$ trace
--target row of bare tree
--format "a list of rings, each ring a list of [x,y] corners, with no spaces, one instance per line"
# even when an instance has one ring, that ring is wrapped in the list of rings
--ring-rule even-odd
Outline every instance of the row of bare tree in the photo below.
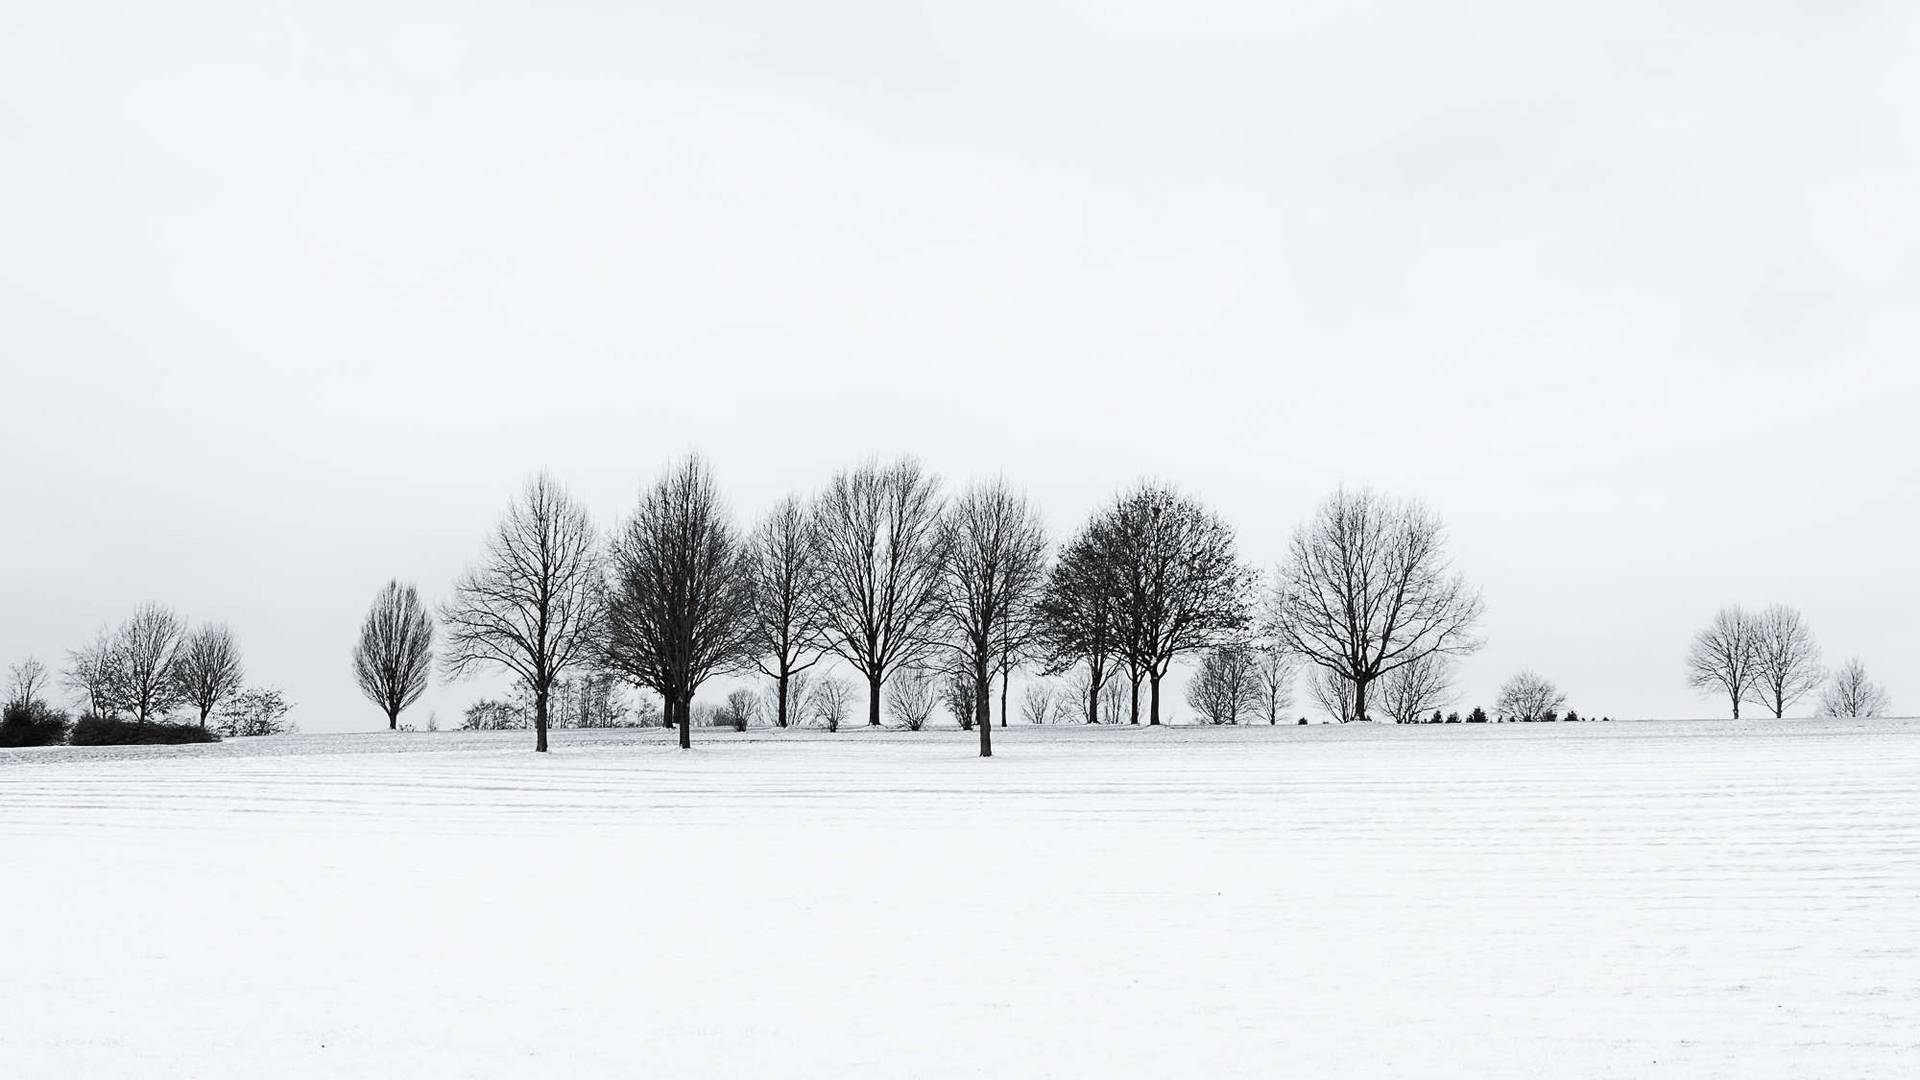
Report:
[[[805,696],[796,692],[819,661],[835,656],[866,682],[867,723],[878,726],[884,701],[905,727],[921,726],[938,700],[979,733],[981,755],[991,756],[992,681],[998,676],[1004,726],[1010,673],[1025,666],[1072,677],[1081,719],[1140,722],[1143,684],[1148,725],[1161,723],[1161,682],[1181,657],[1203,654],[1190,703],[1208,719],[1240,715],[1255,702],[1274,719],[1288,704],[1297,662],[1318,667],[1321,687],[1339,687],[1342,715],[1365,716],[1370,687],[1382,685],[1391,709],[1417,712],[1446,687],[1449,660],[1477,648],[1480,598],[1448,564],[1440,521],[1421,506],[1365,492],[1337,491],[1296,535],[1263,609],[1256,572],[1239,559],[1232,528],[1196,500],[1165,484],[1141,483],[1103,506],[1055,555],[1035,507],[1002,478],[979,483],[950,498],[916,460],[870,461],[839,473],[811,501],[789,496],[745,534],[737,529],[705,461],[694,455],[669,467],[608,537],[552,477],[537,475],[516,498],[439,613],[443,670],[452,678],[489,666],[513,675],[531,701],[537,751],[546,749],[551,689],[571,671],[603,671],[661,695],[664,716],[689,746],[694,693],[713,675],[757,670],[771,680],[771,722],[787,727],[802,710],[837,728],[846,702],[836,680],[817,680]],[[377,597],[354,653],[355,678],[394,725],[430,680],[436,629],[414,588],[394,582]],[[743,698],[726,709],[737,722],[759,706]]]
[[[194,628],[169,606],[147,602],[114,629],[101,629],[89,644],[69,652],[62,680],[85,716],[145,723],[168,719],[184,710],[195,717],[200,727],[208,727],[210,719],[225,733],[246,735],[280,730],[289,707],[280,691],[262,687],[247,688],[239,642],[225,624],[210,623]],[[37,658],[30,657],[9,669],[8,703],[31,709],[51,708],[44,697],[54,673]]]
[[[1724,608],[1695,635],[1687,656],[1688,682],[1698,690],[1726,695],[1734,719],[1739,719],[1742,703],[1762,706],[1778,718],[1795,705],[1818,692],[1818,709],[1824,715],[1840,717],[1871,717],[1885,714],[1892,705],[1886,692],[1869,678],[1863,664],[1855,657],[1830,674],[1822,663],[1822,652],[1810,625],[1797,609],[1774,604],[1756,613],[1737,607]]]

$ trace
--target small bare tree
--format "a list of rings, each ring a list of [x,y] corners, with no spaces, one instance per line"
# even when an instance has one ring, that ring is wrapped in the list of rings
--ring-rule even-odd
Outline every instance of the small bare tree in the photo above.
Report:
[[[1072,718],[1073,710],[1069,701],[1065,700],[1057,688],[1047,681],[1037,679],[1025,684],[1022,700],[1022,718],[1029,725],[1044,725],[1065,723]]]
[[[743,544],[721,501],[709,469],[697,455],[673,466],[646,493],[615,539],[612,554],[613,587],[610,604],[606,664],[642,686],[660,691],[678,725],[681,748],[690,748],[691,701],[700,684],[713,675],[738,668],[749,661],[753,650],[754,581]]]
[[[1364,718],[1352,713],[1356,703],[1352,682],[1335,669],[1317,666],[1308,673],[1309,694],[1314,704],[1322,711],[1343,724]]]
[[[25,660],[10,667],[8,674],[8,704],[31,710],[41,703],[41,694],[45,690],[49,675],[46,665],[33,656],[28,656]]]
[[[1821,651],[1809,625],[1797,610],[1783,605],[1772,605],[1753,618],[1754,649],[1752,667],[1753,675],[1748,700],[1770,710],[1776,719],[1782,717],[1786,710],[1818,689],[1827,677],[1821,662]]]
[[[1256,681],[1260,708],[1270,726],[1277,724],[1283,712],[1293,705],[1296,667],[1292,654],[1276,641],[1269,640],[1260,646],[1256,655]]]
[[[963,731],[971,731],[976,723],[977,707],[971,672],[955,669],[941,675],[939,686],[941,704]]]
[[[1558,711],[1565,704],[1566,696],[1551,682],[1531,671],[1522,671],[1503,684],[1496,701],[1496,712],[1510,722],[1537,722]]]
[[[92,642],[69,653],[63,683],[78,700],[85,714],[103,718],[119,716],[125,696],[120,685],[120,665],[115,650],[115,639],[103,628],[98,630]]]
[[[798,496],[789,496],[767,513],[747,542],[746,564],[753,584],[753,611],[750,623],[750,648],[761,671],[774,680],[773,713],[775,726],[788,727],[791,711],[805,698],[796,691],[795,680],[820,660],[826,646],[823,622],[821,566],[817,525]]]
[[[980,757],[991,756],[990,689],[999,650],[1003,620],[1024,620],[1044,581],[1047,537],[1037,513],[1025,497],[1015,492],[1004,480],[998,479],[973,487],[952,504],[941,519],[938,548],[943,555],[939,608],[947,635],[946,644],[955,651],[956,667],[972,677],[976,700],[975,719],[980,735]]]
[[[588,514],[549,474],[541,473],[527,483],[489,538],[482,561],[456,581],[453,598],[441,609],[448,644],[442,661],[450,677],[458,678],[481,666],[496,666],[514,675],[534,700],[535,752],[547,751],[549,695],[555,682],[570,671],[587,666],[598,657],[605,620],[605,589],[599,540]]]
[[[938,680],[936,674],[922,667],[909,667],[896,670],[888,682],[886,692],[887,705],[892,715],[907,731],[919,731],[923,729],[935,710],[938,697]]]
[[[1380,680],[1382,710],[1399,724],[1417,723],[1446,703],[1453,690],[1454,668],[1452,659],[1438,654],[1430,654],[1418,660],[1395,669]]]
[[[1760,665],[1758,657],[1760,635],[1757,621],[1737,606],[1720,610],[1708,625],[1696,634],[1687,657],[1688,683],[1697,690],[1723,692],[1730,701],[1733,719],[1740,719],[1740,704],[1754,693]]]
[[[837,677],[829,676],[814,681],[808,696],[808,710],[813,720],[831,732],[836,732],[848,719],[855,688],[845,680]]]
[[[255,687],[239,691],[222,704],[216,719],[218,733],[225,737],[252,737],[286,734],[294,728],[284,720],[293,707],[279,689]]]
[[[1341,488],[1322,504],[1312,521],[1294,533],[1273,595],[1272,618],[1276,634],[1293,653],[1346,679],[1356,700],[1340,712],[1356,719],[1367,717],[1367,693],[1373,681],[1430,655],[1463,656],[1481,645],[1474,631],[1483,611],[1482,597],[1452,570],[1446,553],[1444,529],[1438,517],[1418,502],[1393,500],[1367,490],[1351,491]]]
[[[187,632],[185,623],[171,608],[149,602],[141,606],[117,631],[111,654],[118,669],[116,682],[126,708],[140,724],[164,717],[181,703],[174,667]]]
[[[1236,725],[1256,714],[1260,704],[1258,661],[1250,649],[1238,646],[1227,646],[1211,650],[1204,655],[1186,690],[1187,703],[1205,723],[1213,725]]]
[[[1820,710],[1824,716],[1847,718],[1870,718],[1884,715],[1891,710],[1891,699],[1884,689],[1870,679],[1862,663],[1856,658],[1852,658],[1834,672],[1821,697]]]
[[[172,669],[176,695],[189,706],[197,710],[200,726],[204,728],[210,713],[241,691],[244,677],[240,652],[237,642],[228,628],[219,624],[208,624],[188,634],[180,647]]]
[[[822,609],[830,647],[868,682],[868,723],[880,725],[883,683],[896,668],[920,664],[934,647],[941,587],[940,508],[938,481],[913,458],[903,458],[883,468],[876,460],[835,476],[814,507],[820,557]]]
[[[432,619],[420,601],[415,586],[391,580],[377,594],[365,618],[352,657],[355,679],[363,694],[388,717],[390,730],[398,730],[398,714],[418,700],[429,685],[434,631]]]
[[[721,721],[726,726],[732,726],[737,732],[743,732],[759,721],[761,714],[761,700],[750,688],[740,687],[731,691],[721,709]]]

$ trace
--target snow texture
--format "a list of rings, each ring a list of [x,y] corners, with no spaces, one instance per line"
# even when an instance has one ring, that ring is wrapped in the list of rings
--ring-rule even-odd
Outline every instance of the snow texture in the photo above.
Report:
[[[669,750],[661,732],[556,732],[551,756],[532,755],[527,732],[292,736],[201,747],[0,752],[1,1072],[10,1077],[1290,1075],[1308,1077],[1913,1077],[1920,1073],[1920,729],[1913,720],[1411,727],[995,729],[995,759],[976,759],[968,733],[698,733],[695,751]]]

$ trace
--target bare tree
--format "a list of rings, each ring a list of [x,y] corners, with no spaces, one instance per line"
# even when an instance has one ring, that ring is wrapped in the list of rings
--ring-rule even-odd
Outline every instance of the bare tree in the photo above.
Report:
[[[1741,702],[1753,694],[1759,673],[1759,626],[1757,620],[1737,606],[1720,610],[1708,625],[1696,634],[1690,647],[1687,659],[1689,685],[1701,691],[1718,691],[1726,694],[1731,704],[1733,719],[1739,719]]]
[[[1142,675],[1149,684],[1149,725],[1160,724],[1160,685],[1173,662],[1183,654],[1239,643],[1248,627],[1255,575],[1237,559],[1233,529],[1200,503],[1168,487],[1146,482],[1118,499],[1092,526],[1120,590],[1121,658],[1136,689]]]
[[[81,648],[69,652],[63,683],[78,699],[85,714],[103,718],[111,718],[119,715],[124,697],[119,685],[120,667],[115,651],[115,641],[103,627],[96,632],[94,640]]]
[[[1187,702],[1206,723],[1217,725],[1236,725],[1257,714],[1261,701],[1258,661],[1253,652],[1244,646],[1230,645],[1207,651],[1187,688]]]
[[[901,726],[910,731],[921,731],[934,713],[938,699],[938,679],[935,673],[923,667],[910,667],[897,670],[887,684],[886,695],[888,708]]]
[[[1074,711],[1080,721],[1089,724],[1101,723],[1099,716],[1117,717],[1124,706],[1125,689],[1113,669],[1109,666],[1100,672],[1101,681],[1099,685],[1094,684],[1094,667],[1088,662],[1081,662],[1069,669],[1064,692],[1072,701]]]
[[[949,646],[955,650],[957,667],[972,677],[976,702],[975,719],[980,731],[980,757],[991,756],[990,690],[993,671],[1000,652],[1002,622],[1011,619],[1024,620],[1045,579],[1046,532],[1030,502],[1001,479],[974,486],[951,505],[941,519],[939,549],[944,555],[939,604]]]
[[[1097,520],[1065,546],[1052,568],[1035,607],[1037,644],[1050,670],[1057,672],[1078,667],[1086,676],[1075,681],[1083,698],[1080,703],[1087,724],[1100,724],[1104,692],[1115,672],[1116,658],[1122,647],[1122,596]]]
[[[1416,723],[1445,704],[1453,691],[1454,665],[1450,658],[1439,654],[1431,654],[1397,668],[1379,680],[1381,704],[1385,713],[1399,723]]]
[[[294,728],[284,720],[294,706],[287,701],[283,692],[274,688],[249,688],[236,693],[222,704],[217,717],[217,731],[224,737],[251,737],[285,734]]]
[[[352,657],[354,675],[361,692],[388,717],[390,730],[398,730],[398,714],[418,700],[430,683],[434,629],[430,614],[425,610],[413,585],[391,580],[377,594],[365,618]]]
[[[458,578],[452,599],[441,610],[448,644],[442,661],[450,677],[458,678],[481,666],[496,666],[514,675],[533,697],[537,752],[547,751],[549,695],[557,679],[596,660],[605,623],[605,586],[599,542],[588,513],[549,475],[543,472],[528,482],[488,539],[482,561]]]
[[[1296,654],[1346,679],[1355,698],[1349,712],[1354,719],[1367,718],[1367,691],[1374,680],[1428,656],[1463,656],[1480,647],[1474,631],[1484,609],[1479,593],[1452,569],[1446,553],[1444,529],[1437,516],[1418,502],[1393,500],[1368,490],[1351,491],[1341,487],[1322,505],[1312,520],[1294,533],[1274,591],[1272,615],[1276,635]]]
[[[736,731],[743,732],[759,720],[761,715],[761,700],[749,687],[739,687],[730,692],[721,710],[721,720],[724,725],[733,727]]]
[[[46,665],[33,656],[28,656],[25,660],[10,667],[8,674],[8,694],[7,703],[29,710],[41,703],[41,695],[47,684],[49,673]]]
[[[814,508],[822,562],[822,608],[832,650],[848,662],[868,683],[868,724],[880,725],[883,681],[898,667],[920,664],[935,645],[934,635],[941,589],[940,510],[937,481],[914,458],[903,458],[883,468],[875,460],[836,475]]]
[[[1276,641],[1269,640],[1261,645],[1256,655],[1256,678],[1260,707],[1270,726],[1277,724],[1281,713],[1292,706],[1296,674],[1294,658],[1286,648]]]
[[[1037,680],[1027,683],[1023,693],[1022,704],[1022,716],[1024,721],[1031,725],[1042,725],[1048,723],[1056,708],[1057,694],[1054,687],[1042,681]]]
[[[1503,684],[1496,701],[1496,712],[1510,722],[1535,722],[1543,720],[1564,706],[1567,697],[1553,683],[1531,671],[1522,671]]]
[[[753,649],[755,584],[743,543],[719,497],[710,470],[697,454],[671,467],[641,498],[639,505],[614,540],[612,554],[613,587],[609,608],[608,665],[639,684],[659,691],[677,720],[681,748],[690,748],[691,701],[700,684],[713,674],[735,669],[750,660]]]
[[[977,702],[972,673],[956,668],[941,675],[939,686],[941,703],[963,731],[971,731],[976,724]]]
[[[116,681],[126,709],[140,724],[164,716],[182,702],[174,672],[180,648],[186,636],[186,624],[176,613],[163,605],[149,603],[141,606],[117,631],[111,653],[118,669]]]
[[[1318,708],[1342,724],[1364,719],[1353,712],[1356,702],[1353,682],[1336,669],[1316,666],[1308,675],[1309,696]]]
[[[1820,713],[1825,716],[1849,718],[1868,718],[1882,716],[1891,710],[1891,699],[1884,689],[1870,679],[1862,663],[1856,658],[1852,658],[1834,672],[1820,700]]]
[[[1753,678],[1748,700],[1770,710],[1776,718],[1782,717],[1787,709],[1818,689],[1827,677],[1821,662],[1821,651],[1809,625],[1797,610],[1783,605],[1772,605],[1754,617],[1754,637]]]
[[[836,732],[848,719],[855,689],[845,680],[831,675],[814,681],[807,699],[808,712],[813,720],[831,732]]]
[[[750,647],[762,672],[774,680],[774,723],[784,729],[790,721],[790,706],[804,699],[792,692],[794,678],[818,662],[826,647],[823,622],[821,566],[817,525],[798,496],[790,496],[780,502],[762,519],[747,543],[746,565],[753,585],[753,611],[750,626]]]
[[[172,669],[176,696],[197,711],[200,727],[205,727],[209,714],[240,691],[244,680],[241,656],[237,642],[228,628],[219,624],[208,624],[186,635],[179,649]]]

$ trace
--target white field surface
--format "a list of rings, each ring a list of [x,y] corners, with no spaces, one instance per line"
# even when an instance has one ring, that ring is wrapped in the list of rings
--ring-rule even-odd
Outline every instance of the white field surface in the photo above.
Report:
[[[1245,729],[998,729],[990,762],[963,733],[698,734],[694,752],[670,750],[660,732],[556,733],[552,755],[532,755],[530,733],[291,736],[188,749],[0,751],[0,1076],[37,1077],[1019,1076],[1920,1077],[1920,721]]]

